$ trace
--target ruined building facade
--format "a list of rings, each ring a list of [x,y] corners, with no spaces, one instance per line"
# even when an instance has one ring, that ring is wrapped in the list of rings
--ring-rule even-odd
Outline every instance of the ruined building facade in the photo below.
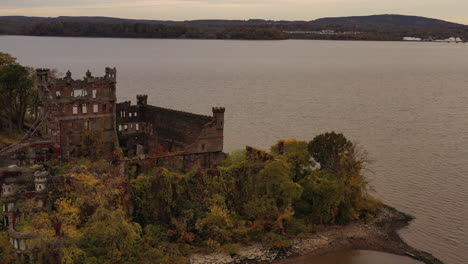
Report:
[[[223,152],[224,116],[225,109],[221,107],[213,107],[211,117],[149,105],[147,95],[136,95],[136,104],[132,105],[130,101],[116,103],[116,69],[107,67],[104,76],[94,77],[89,70],[83,78],[75,80],[69,70],[64,78],[53,78],[50,69],[36,69],[40,99],[39,117],[20,142],[0,151],[0,157],[13,157],[20,166],[57,158],[65,160],[71,157],[82,157],[94,138],[99,141],[100,152],[110,153],[120,146],[127,158],[137,156],[141,159],[150,159],[145,167],[166,166],[186,169],[194,166],[211,167],[221,164],[225,156]],[[4,159],[6,165],[12,164],[10,160]]]
[[[133,105],[128,101],[117,104],[117,131],[120,145],[127,156],[132,156],[141,154],[145,154],[149,156],[160,156],[170,154],[188,154],[221,152],[223,148],[224,115],[225,109],[216,107],[212,108],[212,116],[199,115],[170,109],[153,106],[147,104],[147,95],[137,95],[137,104]]]
[[[23,231],[19,222],[31,216],[20,211],[21,205],[25,200],[34,201],[34,212],[41,211],[47,206],[49,187],[55,185],[53,179],[43,166],[28,166],[54,158],[65,160],[71,157],[79,157],[83,155],[83,143],[89,135],[101,138],[103,151],[111,152],[120,144],[126,157],[119,162],[123,172],[135,167],[134,174],[158,167],[167,167],[183,171],[194,168],[209,168],[222,164],[226,156],[223,152],[224,108],[218,107],[212,108],[212,116],[200,115],[148,105],[146,95],[137,95],[137,104],[133,105],[128,101],[116,104],[116,68],[106,68],[104,77],[94,77],[89,70],[83,79],[73,79],[69,70],[64,78],[52,78],[50,69],[36,69],[40,101],[40,115],[21,141],[0,151],[0,166],[5,164],[5,168],[0,168],[0,177],[3,227],[7,229],[10,241],[18,254],[27,258],[34,249],[34,243],[30,243],[35,237],[35,233]],[[20,167],[10,166],[14,162]],[[140,158],[133,159],[134,155]]]
[[[104,148],[108,151],[112,151],[117,141],[115,129],[116,83],[116,68],[106,68],[104,77],[94,77],[88,69],[85,77],[81,79],[73,79],[69,70],[64,78],[57,79],[51,78],[51,74],[49,69],[37,69],[36,71],[40,96],[41,108],[41,115],[44,119],[40,128],[42,136],[49,138],[59,147],[62,158],[76,157],[81,155],[80,148],[82,145],[82,136],[88,131],[92,131],[98,133],[104,141]]]

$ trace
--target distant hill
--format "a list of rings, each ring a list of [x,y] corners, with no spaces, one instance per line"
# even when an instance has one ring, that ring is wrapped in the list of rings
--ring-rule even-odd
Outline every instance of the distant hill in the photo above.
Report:
[[[351,25],[359,27],[370,27],[368,26],[377,27],[420,27],[424,28],[429,27],[464,27],[465,25],[449,22],[437,19],[415,16],[397,15],[393,15],[389,14],[387,15],[356,16],[350,17],[338,17],[322,18],[312,21],[313,23],[318,24]]]
[[[0,16],[0,35],[64,36],[87,37],[157,38],[191,38],[214,39],[319,39],[346,40],[401,40],[405,36],[412,36],[427,39],[444,39],[450,37],[458,37],[468,40],[468,26],[436,19],[415,16],[395,15],[372,15],[370,16],[338,17],[325,18],[309,21],[279,21],[258,19],[244,20],[207,20],[173,21],[129,19],[106,17],[78,17],[64,16],[51,18],[18,16]]]

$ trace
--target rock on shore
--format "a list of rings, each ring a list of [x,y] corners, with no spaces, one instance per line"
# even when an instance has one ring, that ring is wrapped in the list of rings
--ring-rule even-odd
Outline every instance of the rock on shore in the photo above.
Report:
[[[246,247],[242,247],[237,254],[232,256],[226,253],[199,254],[192,255],[190,263],[193,264],[229,264],[252,263],[272,263],[276,258],[280,250],[270,249],[265,247],[260,244],[254,244]]]
[[[316,255],[321,255],[343,250],[371,250],[412,257],[427,264],[442,264],[444,263],[430,254],[430,253],[418,250],[405,243],[396,232],[400,229],[407,226],[413,217],[399,211],[389,206],[384,205],[379,213],[373,220],[368,222],[360,221],[356,221],[344,226],[330,226],[319,232],[311,234],[307,238],[294,240],[291,247],[283,250],[271,249],[265,247],[260,244],[255,244],[243,247],[237,254],[232,256],[226,253],[197,254],[191,255],[191,264],[229,264],[272,263],[281,264],[294,263],[294,256],[298,256],[307,254]]]

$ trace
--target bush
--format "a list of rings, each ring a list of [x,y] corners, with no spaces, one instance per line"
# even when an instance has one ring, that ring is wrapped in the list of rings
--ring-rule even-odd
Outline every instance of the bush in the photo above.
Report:
[[[270,233],[266,233],[262,238],[262,244],[267,246],[271,248],[280,249],[287,248],[291,246],[291,242],[285,237],[281,235],[275,233],[269,232]]]
[[[238,244],[229,244],[225,246],[224,247],[225,250],[229,255],[234,256],[238,254],[241,248],[242,247]]]

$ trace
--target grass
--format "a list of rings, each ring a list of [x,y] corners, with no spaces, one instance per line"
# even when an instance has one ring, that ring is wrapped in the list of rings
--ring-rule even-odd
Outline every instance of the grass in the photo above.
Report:
[[[19,232],[28,233],[33,231],[34,229],[34,228],[30,219],[28,218],[23,218],[25,219],[20,219],[20,220],[16,222],[15,226],[15,230]]]

